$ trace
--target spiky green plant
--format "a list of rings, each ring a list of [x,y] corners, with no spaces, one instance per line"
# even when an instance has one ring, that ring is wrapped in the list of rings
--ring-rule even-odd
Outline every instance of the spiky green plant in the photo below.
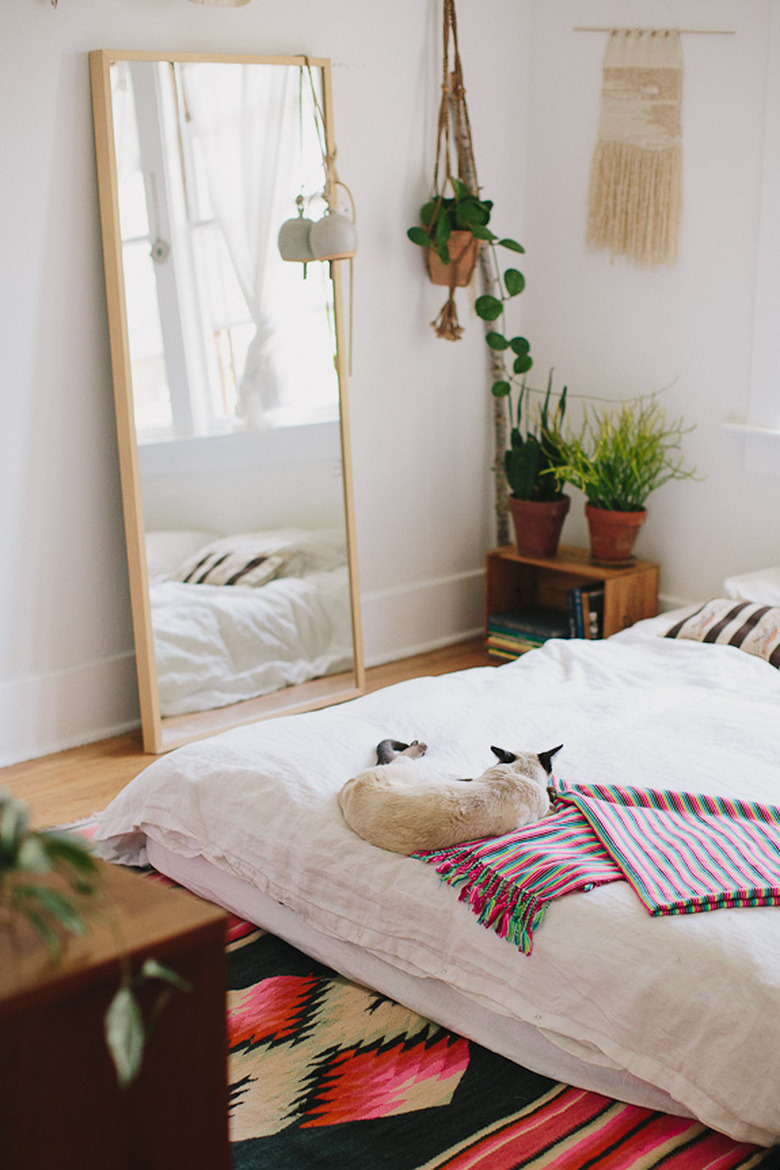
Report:
[[[649,495],[669,481],[696,478],[696,470],[685,467],[681,439],[694,428],[679,418],[670,421],[655,395],[622,402],[619,407],[586,412],[580,434],[560,442],[560,460],[552,473],[560,485],[568,483],[582,490],[591,506],[614,511],[641,511]]]
[[[565,385],[553,409],[551,405],[553,373],[551,369],[541,407],[535,409],[531,402],[532,391],[524,378],[519,388],[516,408],[512,399],[512,387],[510,383],[494,383],[493,396],[506,398],[510,427],[510,444],[504,455],[504,468],[511,495],[516,499],[548,501],[561,497],[562,489],[552,472],[559,465],[562,439],[561,429],[566,409],[567,389]]]

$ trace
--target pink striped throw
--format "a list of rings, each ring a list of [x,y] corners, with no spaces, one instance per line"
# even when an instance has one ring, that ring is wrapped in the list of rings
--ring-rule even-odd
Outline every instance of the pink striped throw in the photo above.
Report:
[[[683,914],[722,908],[780,904],[780,808],[745,801],[680,792],[570,783],[552,777],[555,813],[503,837],[470,842],[416,857],[434,866],[444,881],[460,889],[460,899],[468,903],[480,922],[531,954],[534,931],[539,927],[549,902],[561,896],[615,880],[627,880],[651,915]]]

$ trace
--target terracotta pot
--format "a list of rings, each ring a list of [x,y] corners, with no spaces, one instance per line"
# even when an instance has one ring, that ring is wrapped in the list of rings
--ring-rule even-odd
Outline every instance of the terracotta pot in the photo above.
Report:
[[[632,559],[632,551],[639,529],[646,519],[646,509],[630,512],[606,510],[586,504],[585,510],[590,532],[590,546],[593,560],[599,563],[613,564],[626,563]]]
[[[551,501],[522,500],[509,496],[508,503],[514,526],[517,550],[522,555],[543,558],[555,557],[557,551],[563,524],[571,503],[569,496],[565,495]]]
[[[449,237],[448,246],[451,262],[447,265],[443,264],[435,249],[431,248],[426,249],[426,265],[431,282],[435,285],[461,287],[467,286],[471,280],[478,256],[481,242],[468,231],[453,231]]]

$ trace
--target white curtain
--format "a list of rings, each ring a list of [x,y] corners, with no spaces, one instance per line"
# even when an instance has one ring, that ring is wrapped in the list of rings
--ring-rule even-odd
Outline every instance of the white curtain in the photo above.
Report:
[[[184,87],[191,123],[200,142],[213,210],[221,225],[238,279],[256,330],[240,382],[238,411],[250,429],[260,430],[268,426],[267,414],[279,404],[279,379],[274,359],[274,328],[267,295],[267,277],[280,223],[289,216],[290,192],[296,185],[293,171],[298,156],[299,74],[296,68],[200,63],[183,67]],[[198,86],[186,84],[189,69],[198,69]]]

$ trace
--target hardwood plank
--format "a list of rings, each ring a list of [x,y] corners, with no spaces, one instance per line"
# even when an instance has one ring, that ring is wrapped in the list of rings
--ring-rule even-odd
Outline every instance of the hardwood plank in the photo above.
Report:
[[[39,827],[78,820],[100,810],[136,775],[156,758],[144,752],[140,730],[0,769],[0,790],[6,789],[28,804],[33,825]],[[495,666],[496,662],[485,654],[482,637],[385,664],[366,670],[366,691],[373,691],[413,677],[439,674],[480,666]]]

